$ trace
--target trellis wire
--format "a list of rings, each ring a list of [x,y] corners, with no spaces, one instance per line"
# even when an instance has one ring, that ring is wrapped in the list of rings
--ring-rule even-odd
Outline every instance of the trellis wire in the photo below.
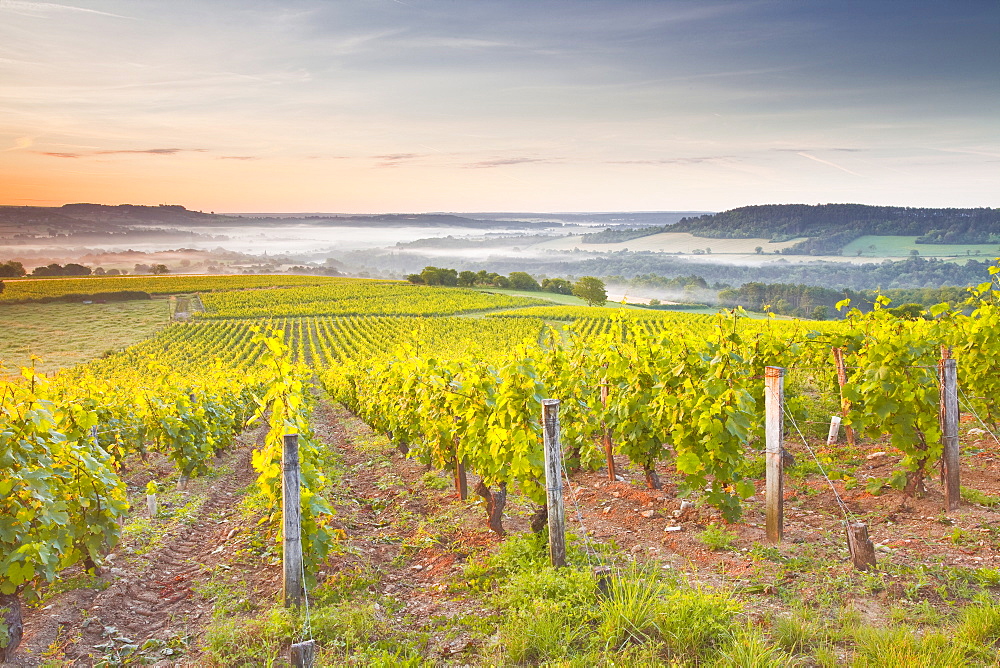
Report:
[[[833,492],[836,500],[840,507],[846,519],[857,519],[844,502],[832,481],[827,474],[825,469],[806,439],[794,417],[785,405],[783,407],[783,412],[795,428],[801,439],[803,444],[810,454]]]
[[[967,408],[969,412],[973,414],[983,427],[998,444],[1000,444],[1000,440],[995,433],[991,430],[972,405],[960,384],[959,387],[959,392],[964,399],[961,403]]]
[[[589,566],[593,569],[593,564],[591,560],[591,552],[596,557],[600,565],[605,565],[601,556],[590,544],[590,540],[589,533],[584,522],[582,512],[576,498],[576,494],[573,488],[568,471],[565,464],[565,458],[561,456],[561,464],[562,474],[565,478],[569,492],[570,497],[577,514],[577,519],[583,533],[584,541],[584,551]]]

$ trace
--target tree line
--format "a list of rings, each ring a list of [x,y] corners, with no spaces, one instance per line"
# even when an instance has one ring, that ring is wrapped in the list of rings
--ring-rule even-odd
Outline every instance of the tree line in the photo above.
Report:
[[[846,298],[850,299],[852,307],[862,312],[871,311],[877,298],[881,295],[888,297],[893,307],[886,309],[897,316],[916,319],[924,317],[926,309],[940,303],[947,303],[953,308],[960,308],[969,294],[966,287],[951,287],[912,289],[864,290],[858,291],[847,289],[838,290],[801,284],[766,284],[752,281],[737,288],[725,288],[718,292],[719,305],[730,308],[739,307],[756,311],[769,311],[778,314],[822,320],[841,315],[836,309],[836,304]]]
[[[76,263],[69,263],[62,265],[54,263],[45,266],[35,267],[30,274],[34,277],[71,277],[96,276],[113,276],[126,275],[130,272],[124,270],[112,269],[106,270],[101,267],[93,268]],[[21,262],[11,260],[0,264],[0,277],[11,278],[21,278],[29,275],[23,265]],[[160,275],[169,273],[169,268],[164,264],[135,264],[134,273]]]
[[[426,266],[422,272],[407,275],[406,280],[413,284],[436,286],[477,287],[491,287],[527,291],[546,292],[577,296],[591,305],[604,305],[607,299],[604,281],[592,276],[585,276],[573,282],[563,278],[542,278],[541,283],[525,271],[513,271],[506,276],[493,272],[482,270],[475,272],[469,270],[459,271],[455,269]]]

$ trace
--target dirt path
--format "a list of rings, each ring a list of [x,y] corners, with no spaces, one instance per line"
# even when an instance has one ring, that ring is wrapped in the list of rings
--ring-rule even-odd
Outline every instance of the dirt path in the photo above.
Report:
[[[169,494],[159,517],[150,520],[143,501],[145,482],[154,477],[167,477],[170,465],[162,461],[137,471],[129,481],[133,512],[121,543],[109,557],[104,574],[97,580],[65,573],[63,581],[90,585],[52,596],[40,607],[25,614],[25,637],[17,653],[18,666],[34,666],[52,662],[62,665],[90,666],[103,659],[114,665],[126,657],[169,666],[189,662],[197,641],[212,616],[212,601],[199,593],[199,585],[208,574],[244,584],[249,583],[263,595],[271,595],[276,587],[278,571],[241,550],[243,529],[239,506],[240,492],[257,477],[250,467],[250,451],[264,433],[259,429],[243,434],[235,448],[216,464],[217,475],[191,481],[187,490]]]

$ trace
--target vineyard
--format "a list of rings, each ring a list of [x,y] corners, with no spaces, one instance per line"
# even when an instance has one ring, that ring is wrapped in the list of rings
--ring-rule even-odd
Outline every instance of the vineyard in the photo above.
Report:
[[[900,319],[882,299],[866,314],[843,303],[844,321],[825,322],[752,318],[740,311],[700,315],[638,309],[553,306],[542,300],[386,281],[300,277],[177,277],[9,281],[3,298],[16,301],[124,290],[199,295],[205,310],[123,350],[46,377],[29,368],[0,388],[0,610],[0,647],[9,661],[111,666],[180,660],[215,665],[264,665],[307,636],[317,640],[319,665],[666,665],[989,665],[998,658],[1000,524],[993,517],[1000,388],[1000,283],[990,280],[970,290],[965,310],[932,309],[926,319]],[[165,637],[133,618],[127,634],[79,595],[65,622],[44,613],[71,589],[93,590],[92,597],[126,597],[125,573],[192,616],[207,601],[216,610],[191,633]],[[303,572],[314,606],[292,612],[280,608],[271,564],[282,559],[282,445],[289,433],[299,436]],[[543,399],[558,399],[570,529],[570,568],[555,570],[544,564],[546,481],[541,419]],[[783,368],[786,540],[772,544],[763,533],[768,366]],[[937,474],[948,435],[942,429],[942,360],[957,363],[962,437],[962,508],[948,513]],[[185,530],[220,544],[178,570],[186,588],[162,583],[143,550]],[[852,571],[843,525],[864,519],[878,542],[878,569]],[[210,534],[191,523],[198,513],[242,525]],[[830,435],[831,415],[842,420],[846,446]],[[611,567],[611,580],[594,579],[595,567]]]

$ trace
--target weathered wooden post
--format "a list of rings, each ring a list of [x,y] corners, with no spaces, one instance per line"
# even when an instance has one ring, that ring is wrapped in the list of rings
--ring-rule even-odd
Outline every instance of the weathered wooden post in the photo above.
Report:
[[[613,457],[613,448],[611,436],[611,432],[606,422],[602,419],[602,440],[607,462],[608,476],[609,480],[613,482],[617,480],[617,474],[615,464]],[[602,407],[606,409],[609,396],[609,388],[606,382],[601,384],[601,399]]]
[[[858,570],[876,569],[876,559],[874,546],[868,535],[867,524],[860,522],[852,522],[848,521],[846,527],[848,546],[854,567]]]
[[[303,561],[301,543],[300,467],[297,434],[284,435],[283,444],[282,472],[283,566],[283,594],[285,607],[301,607],[303,596]]]
[[[547,499],[547,511],[549,534],[549,548],[551,564],[556,567],[565,566],[566,560],[565,537],[564,505],[562,490],[560,431],[558,417],[559,399],[543,399],[542,404],[542,420]]]
[[[299,643],[292,644],[290,648],[290,663],[295,668],[310,668],[314,665],[315,657],[315,640],[309,640]]]
[[[850,401],[844,397],[844,389],[847,383],[846,370],[842,348],[836,347],[832,349],[835,362],[839,386],[841,393],[841,408],[843,417],[847,418],[850,408]],[[847,437],[848,445],[852,447],[855,445],[855,436],[853,428],[848,425],[845,428],[845,433]]]
[[[781,542],[783,535],[783,467],[782,456],[783,440],[784,368],[768,366],[765,370],[765,427],[766,443],[765,447],[766,469],[765,495],[766,515],[766,535],[769,542],[776,543]]]
[[[960,504],[959,443],[959,429],[957,371],[957,360],[948,358],[941,360],[939,364],[941,401],[941,426],[943,445],[942,459],[945,496],[947,512],[957,510]]]

